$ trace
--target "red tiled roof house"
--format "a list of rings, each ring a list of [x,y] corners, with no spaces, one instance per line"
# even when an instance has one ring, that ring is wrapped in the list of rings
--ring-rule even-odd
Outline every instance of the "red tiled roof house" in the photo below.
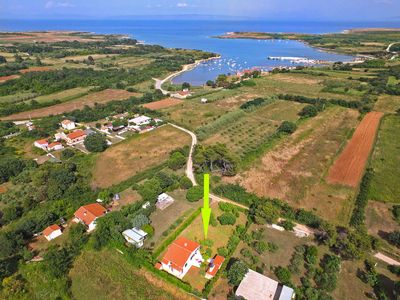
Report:
[[[62,235],[61,227],[57,225],[54,224],[46,228],[43,232],[43,236],[49,241],[54,239],[61,235]]]
[[[60,142],[56,141],[57,142],[53,142],[49,144],[47,148],[48,148],[49,151],[53,151],[54,149],[54,151],[63,149],[64,148],[62,144]]]
[[[83,206],[82,206],[76,211],[74,215],[75,217],[74,221],[76,222],[80,222],[84,224],[88,227],[88,232],[89,232],[95,229],[96,225],[96,220],[101,217],[105,215],[107,211],[104,207],[97,203],[92,203],[94,204],[90,204]]]
[[[223,263],[225,260],[225,258],[219,255],[217,255],[212,259],[210,259],[209,264],[209,266],[205,276],[208,280],[209,279],[213,278],[221,267]]]
[[[181,279],[183,278],[192,266],[199,267],[204,260],[200,252],[200,244],[199,244],[184,237],[180,237],[171,244],[168,248],[164,256],[161,261],[161,269],[166,271],[171,274]]]
[[[68,144],[74,144],[83,141],[86,137],[87,136],[85,132],[82,130],[78,129],[71,133],[67,134],[65,139]]]
[[[40,148],[44,150],[47,150],[48,143],[49,144],[47,139],[40,139],[42,140],[38,140],[34,142],[34,146]]]

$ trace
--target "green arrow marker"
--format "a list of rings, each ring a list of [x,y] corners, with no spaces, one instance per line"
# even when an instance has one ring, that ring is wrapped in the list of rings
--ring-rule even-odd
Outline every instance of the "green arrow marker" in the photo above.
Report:
[[[211,210],[209,206],[209,174],[204,174],[204,204],[202,210],[201,209],[202,215],[203,223],[205,239],[207,239],[208,230],[211,212]]]

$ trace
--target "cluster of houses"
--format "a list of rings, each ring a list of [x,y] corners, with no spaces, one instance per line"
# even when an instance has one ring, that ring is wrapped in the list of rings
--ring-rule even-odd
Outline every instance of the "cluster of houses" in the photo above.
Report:
[[[143,115],[137,115],[133,118],[128,118],[128,114],[127,113],[121,114],[109,118],[108,123],[102,124],[99,130],[105,134],[116,133],[120,134],[129,131],[134,131],[140,133],[148,132],[154,129],[158,126],[163,123],[163,120],[157,118],[153,119],[147,116]],[[126,124],[118,124],[117,126],[113,125],[112,120],[126,120]]]
[[[80,223],[84,224],[87,228],[87,232],[93,231],[96,227],[96,223],[97,219],[103,216],[107,213],[107,209],[101,205],[97,203],[94,203],[82,206],[74,213],[74,217],[73,222]],[[62,235],[62,229],[59,225],[55,224],[48,227],[42,232],[44,237],[49,241],[50,241]]]
[[[73,145],[84,141],[84,140],[88,134],[85,130],[79,129],[77,128],[76,123],[70,120],[65,120],[60,123],[61,127],[59,131],[55,134],[54,138],[48,138],[35,141],[34,144],[35,147],[42,149],[46,151],[54,151],[64,149],[64,145],[60,142],[63,141],[68,145]]]

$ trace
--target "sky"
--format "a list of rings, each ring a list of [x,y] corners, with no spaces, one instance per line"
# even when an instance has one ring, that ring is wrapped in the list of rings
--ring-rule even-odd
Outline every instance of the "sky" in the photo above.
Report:
[[[0,0],[0,19],[85,19],[132,18],[139,16],[149,18],[157,18],[161,16],[183,16],[199,15],[217,18],[238,18],[272,20],[344,20],[348,21],[369,20],[391,21],[400,20],[400,0],[244,0],[120,0]]]

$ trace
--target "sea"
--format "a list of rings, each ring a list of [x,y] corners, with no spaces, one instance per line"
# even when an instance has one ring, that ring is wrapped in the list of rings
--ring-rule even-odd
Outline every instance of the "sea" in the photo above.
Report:
[[[0,31],[68,30],[85,31],[104,34],[121,34],[128,35],[147,44],[156,44],[172,48],[196,49],[213,52],[219,54],[221,58],[203,63],[191,70],[183,73],[173,79],[174,83],[188,82],[194,85],[202,85],[208,80],[213,80],[220,74],[233,74],[239,71],[255,68],[266,70],[281,66],[297,66],[294,62],[269,60],[268,57],[300,57],[310,59],[328,61],[351,61],[355,57],[318,50],[299,41],[277,40],[220,39],[214,37],[233,31],[252,31],[282,33],[287,32],[324,34],[341,32],[348,29],[357,28],[380,28],[393,27],[400,28],[400,21],[384,22],[355,22],[351,21],[345,22],[338,22],[272,21],[230,20],[151,20],[146,20],[0,20]]]

